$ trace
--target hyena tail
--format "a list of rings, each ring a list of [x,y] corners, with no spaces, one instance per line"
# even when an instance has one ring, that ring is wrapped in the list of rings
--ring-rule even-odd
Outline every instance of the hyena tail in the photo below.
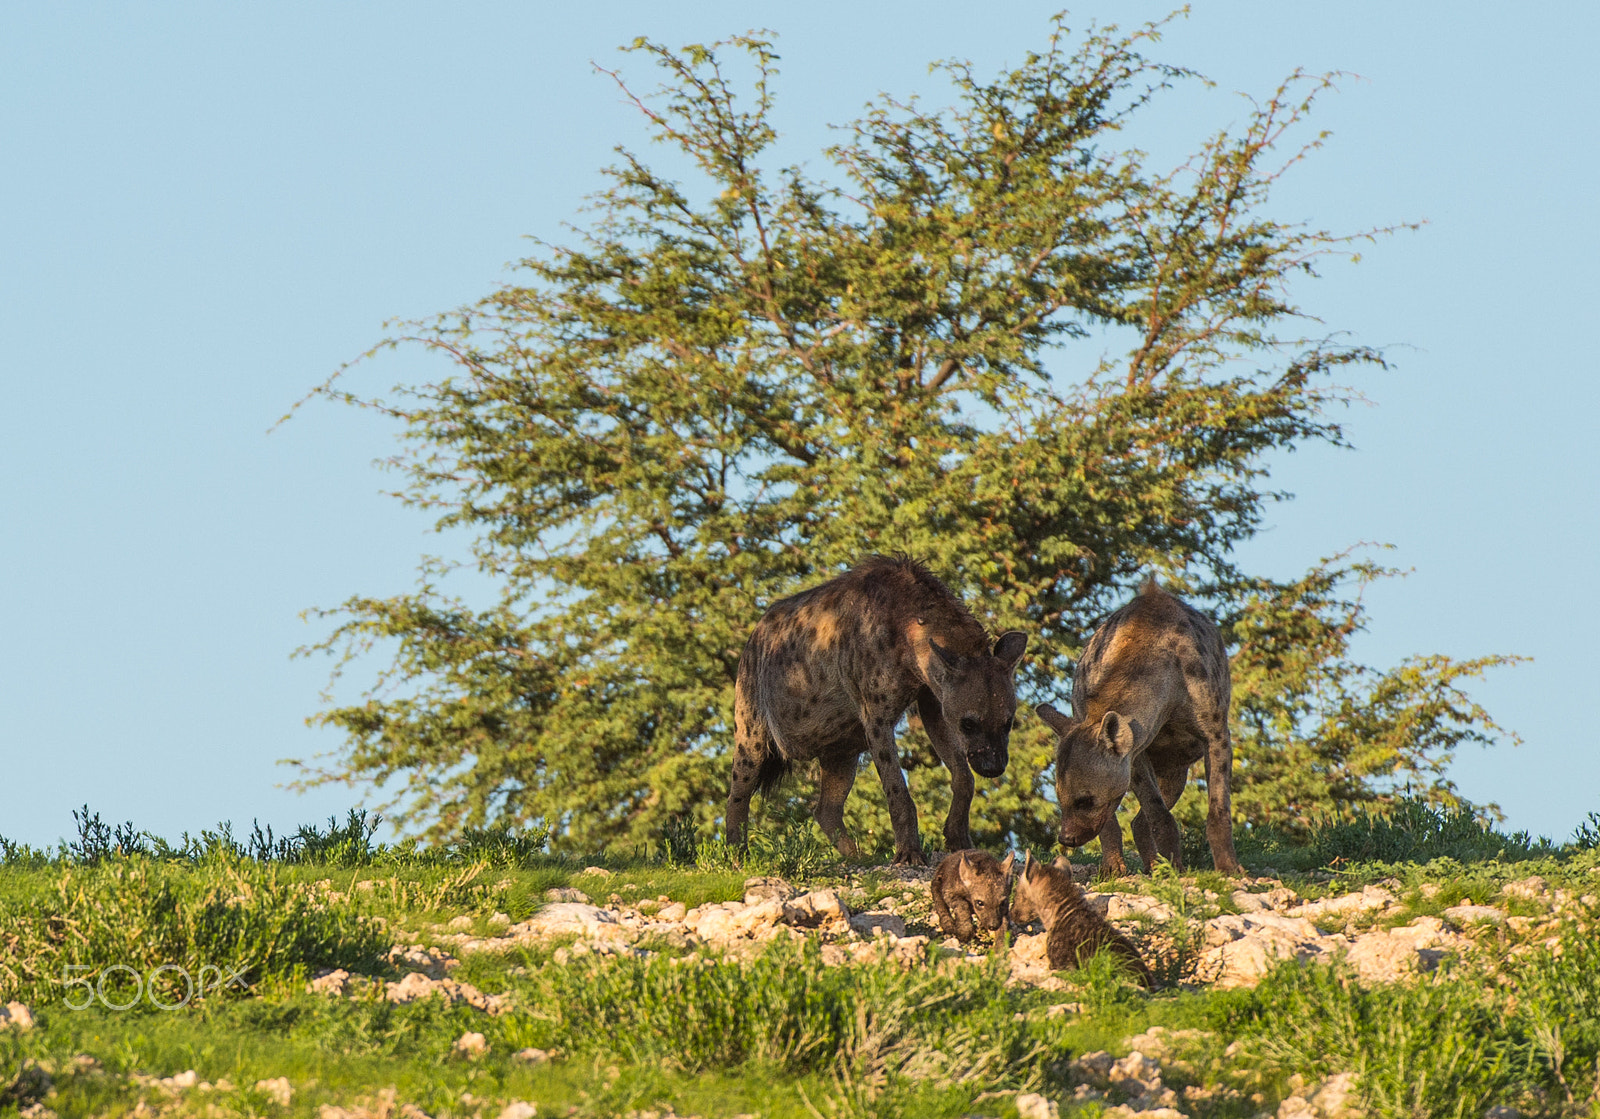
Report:
[[[770,795],[792,772],[792,763],[782,756],[770,742],[759,763],[756,779],[756,787],[764,798]]]

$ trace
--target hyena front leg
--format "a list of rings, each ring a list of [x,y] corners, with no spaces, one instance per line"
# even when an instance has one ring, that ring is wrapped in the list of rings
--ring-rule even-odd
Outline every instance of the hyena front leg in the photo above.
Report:
[[[971,849],[973,845],[970,834],[970,807],[974,791],[974,779],[963,750],[954,738],[941,706],[930,690],[925,688],[917,696],[918,711],[936,753],[949,772],[951,784],[951,805],[943,830],[946,851],[953,852]]]
[[[1101,844],[1101,860],[1098,876],[1103,879],[1113,879],[1125,876],[1128,872],[1124,858],[1121,825],[1117,817],[1116,806],[1111,806],[1106,822],[1101,828],[1098,834]]]
[[[901,712],[880,711],[863,711],[863,721],[868,748],[884,789],[895,838],[895,852],[894,865],[925,865],[925,858],[921,847],[917,821],[917,813],[901,769],[894,736],[894,726]]]
[[[1176,870],[1182,872],[1181,832],[1166,803],[1164,792],[1147,758],[1141,757],[1134,767],[1135,775],[1134,789],[1141,807],[1132,822],[1133,835],[1147,874],[1153,874],[1158,857],[1166,857]],[[1181,782],[1177,789],[1181,793]]]

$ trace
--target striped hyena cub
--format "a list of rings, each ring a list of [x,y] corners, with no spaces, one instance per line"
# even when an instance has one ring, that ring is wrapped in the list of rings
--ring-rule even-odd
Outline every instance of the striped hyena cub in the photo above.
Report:
[[[1216,625],[1203,614],[1160,588],[1152,577],[1133,600],[1107,617],[1095,632],[1074,668],[1071,718],[1045,703],[1035,710],[1058,736],[1055,767],[1062,847],[1077,848],[1099,835],[1102,851],[1101,876],[1116,877],[1126,873],[1117,807],[1131,788],[1141,809],[1132,822],[1133,837],[1148,874],[1159,856],[1183,870],[1180,829],[1170,810],[1182,794],[1193,763],[1204,760],[1208,807],[1206,831],[1215,869],[1230,876],[1242,873],[1233,843],[1231,813],[1232,747],[1228,723],[1231,692],[1229,661]]]
[[[972,772],[994,779],[1005,771],[1016,702],[1013,675],[1027,644],[1025,633],[1010,630],[991,641],[984,627],[947,588],[918,562],[875,556],[835,579],[773,604],[754,629],[739,659],[735,695],[735,754],[726,811],[728,841],[742,842],[753,792],[769,792],[794,763],[815,759],[821,766],[819,797],[813,815],[823,832],[847,858],[857,855],[857,846],[844,830],[843,808],[863,753],[870,755],[884,788],[894,835],[896,864],[924,865],[915,808],[903,776],[894,734],[897,723],[914,702],[938,757],[950,772],[952,799],[944,830],[946,850],[970,849],[969,810],[974,788]]]
[[[1003,862],[982,850],[966,850],[949,854],[939,863],[931,883],[932,904],[942,930],[965,944],[973,938],[979,928],[993,933],[1004,926],[1012,883],[1014,854],[1009,853]]]
[[[1043,924],[1047,934],[1047,954],[1050,967],[1054,970],[1082,967],[1100,948],[1106,948],[1138,975],[1146,988],[1154,987],[1154,979],[1135,945],[1089,905],[1081,888],[1066,869],[1034,862],[1030,852],[1017,879],[1010,910],[1011,922],[1018,925],[1037,919]]]

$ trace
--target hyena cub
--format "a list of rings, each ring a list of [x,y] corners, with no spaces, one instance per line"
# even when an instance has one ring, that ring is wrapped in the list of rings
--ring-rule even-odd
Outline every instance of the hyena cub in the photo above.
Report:
[[[1009,854],[1003,862],[982,850],[966,850],[947,855],[938,865],[931,883],[932,903],[942,931],[964,943],[972,940],[979,928],[992,932],[999,930],[1005,922],[1012,882],[1014,854]]]
[[[1080,967],[1104,946],[1139,976],[1141,983],[1148,988],[1154,987],[1154,979],[1136,947],[1087,903],[1082,889],[1065,869],[1035,862],[1029,853],[1018,878],[1010,911],[1012,923],[1023,924],[1038,918],[1048,934],[1047,953],[1050,967],[1055,970]]]

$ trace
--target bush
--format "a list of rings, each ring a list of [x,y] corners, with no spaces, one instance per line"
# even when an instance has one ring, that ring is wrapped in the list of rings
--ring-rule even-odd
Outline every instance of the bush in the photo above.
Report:
[[[240,982],[220,988],[228,993],[303,969],[334,966],[370,972],[381,965],[388,942],[378,924],[316,886],[281,881],[276,867],[219,859],[194,868],[141,858],[121,858],[96,865],[64,867],[43,895],[4,898],[0,908],[0,999],[46,1000],[64,994],[63,979],[70,974],[95,982],[108,968],[107,990],[133,989],[131,971],[149,983],[163,1003],[180,1001],[188,985],[183,973],[198,982],[202,967],[220,969],[220,976],[237,974]],[[68,973],[70,965],[87,966],[87,971]],[[156,972],[165,965],[183,969]]]
[[[1504,836],[1479,819],[1470,806],[1449,807],[1433,805],[1419,799],[1405,797],[1383,811],[1363,811],[1313,829],[1310,845],[1319,862],[1424,862],[1439,858],[1451,858],[1464,862],[1495,858],[1525,858],[1551,853],[1548,841],[1533,841],[1525,831]]]
[[[754,959],[593,958],[570,966],[545,968],[528,1014],[514,1025],[517,1043],[620,1055],[632,1061],[658,1060],[689,1072],[734,1068],[753,1061],[794,1074],[828,1070],[880,1084],[896,1076],[947,1083],[978,1079],[995,1088],[1026,1088],[1034,1077],[1036,1051],[1025,1022],[1016,1021],[1015,994],[1006,988],[1004,962],[985,968],[907,970],[887,963],[862,967],[824,967],[818,942],[809,939],[799,948],[781,940]]]

